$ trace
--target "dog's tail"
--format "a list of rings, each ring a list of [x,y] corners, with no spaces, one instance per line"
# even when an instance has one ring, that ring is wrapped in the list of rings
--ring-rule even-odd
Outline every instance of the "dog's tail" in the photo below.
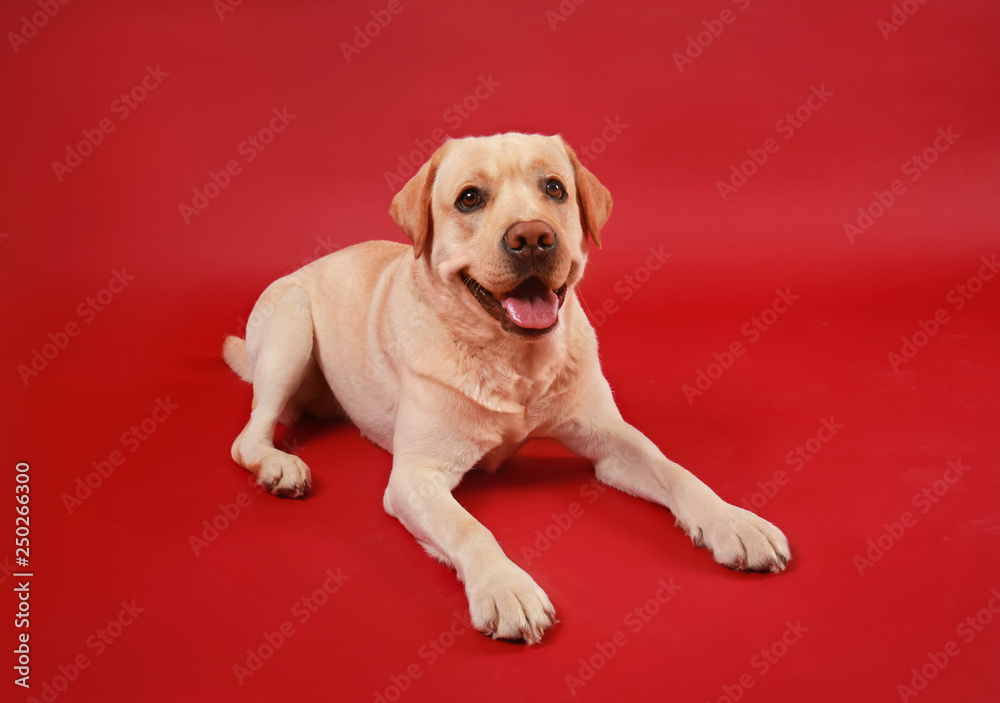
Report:
[[[232,335],[227,337],[223,345],[222,352],[222,357],[231,369],[244,381],[250,383],[252,382],[252,378],[245,340],[235,335]]]

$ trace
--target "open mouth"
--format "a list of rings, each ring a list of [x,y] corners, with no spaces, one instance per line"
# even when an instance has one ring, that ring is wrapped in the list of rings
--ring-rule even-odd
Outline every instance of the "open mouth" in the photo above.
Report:
[[[558,324],[558,313],[564,301],[567,288],[566,284],[555,290],[548,288],[540,278],[532,276],[511,290],[496,296],[463,271],[461,277],[466,286],[486,312],[498,320],[505,330],[525,337],[538,337],[550,332]]]

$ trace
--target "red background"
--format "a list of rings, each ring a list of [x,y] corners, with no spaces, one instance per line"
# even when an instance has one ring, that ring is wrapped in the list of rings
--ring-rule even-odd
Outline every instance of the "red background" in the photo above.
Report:
[[[76,700],[410,700],[599,700],[894,701],[924,664],[934,676],[912,701],[1000,700],[1000,598],[997,447],[1000,280],[979,278],[960,311],[948,293],[973,278],[998,248],[999,7],[992,2],[909,2],[909,20],[883,37],[894,3],[568,2],[535,3],[411,3],[386,16],[386,3],[242,3],[220,17],[210,0],[194,2],[70,2],[21,44],[0,48],[3,86],[0,241],[3,295],[3,486],[13,495],[15,462],[31,463],[31,696]],[[380,506],[391,459],[348,427],[308,422],[280,436],[314,469],[316,494],[301,502],[254,494],[228,450],[249,412],[250,392],[218,358],[223,336],[238,330],[265,284],[321,253],[371,238],[403,239],[386,212],[393,192],[385,175],[439,130],[455,136],[513,130],[563,134],[615,196],[615,208],[580,292],[599,325],[602,361],[625,416],[732,503],[751,500],[790,537],[795,560],[783,576],[730,573],[688,542],[666,511],[610,491],[587,503],[591,466],[545,444],[530,445],[495,476],[471,475],[456,494],[551,596],[561,621],[539,646],[528,648],[449,628],[468,606],[454,574],[431,560]],[[242,169],[187,225],[178,209],[232,159]],[[7,498],[0,556],[4,612],[13,613],[13,503]],[[780,148],[725,200],[716,185],[772,137]],[[853,242],[843,229],[897,179],[906,190]],[[242,686],[233,670],[288,620],[295,630]],[[105,118],[115,129],[60,179],[52,166]],[[296,115],[251,162],[238,145],[267,125],[274,108]],[[143,80],[148,66],[169,74],[123,119],[112,103]],[[778,289],[799,297],[755,342],[743,328],[772,304]],[[304,623],[294,605],[322,586],[327,568],[348,578]],[[947,319],[910,360],[893,367],[889,359],[942,308]],[[796,471],[786,458],[831,419],[843,427]],[[1,626],[5,699],[28,699],[11,681],[15,629],[6,615]],[[373,13],[392,20],[348,62],[341,47]],[[831,94],[787,139],[776,123],[804,104],[813,87]],[[19,34],[39,5],[18,0],[0,10],[0,30]],[[80,504],[64,504],[103,460],[124,459]],[[214,519],[225,528],[196,554],[189,540]],[[706,48],[680,71],[674,57],[701,33]],[[701,371],[718,377],[689,404],[683,390]],[[46,350],[55,357],[25,382],[18,369]],[[710,364],[736,341],[746,349],[727,370]],[[936,161],[911,182],[906,163],[926,151]],[[682,588],[666,605],[653,602],[661,578]],[[127,627],[107,626],[132,601],[142,612]],[[950,460],[970,468],[953,486],[942,482]],[[597,654],[621,630],[627,641],[604,663]],[[880,540],[887,550],[866,569],[855,562]],[[954,654],[940,673],[928,662],[951,642]],[[933,150],[939,128],[959,135],[945,152]],[[114,296],[105,290],[115,271],[134,278]],[[548,530],[555,539],[537,556],[523,550]],[[655,270],[646,267],[651,247],[672,255]],[[912,499],[935,486],[944,493],[931,504]],[[497,84],[483,100],[474,96],[481,78]],[[784,645],[787,622],[809,630]],[[654,613],[637,633],[628,613]],[[781,655],[763,671],[761,649]],[[566,675],[590,678],[572,690]],[[432,658],[427,644],[450,644]],[[978,613],[986,625],[962,629]],[[177,406],[165,418],[156,401]]]

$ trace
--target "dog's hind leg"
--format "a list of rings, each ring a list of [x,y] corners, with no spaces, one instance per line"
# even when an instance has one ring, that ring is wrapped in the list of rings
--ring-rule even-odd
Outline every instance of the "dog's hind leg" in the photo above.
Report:
[[[310,470],[302,460],[273,446],[274,431],[279,420],[287,424],[296,419],[299,413],[297,393],[315,365],[312,357],[313,345],[313,326],[308,296],[303,288],[294,285],[283,287],[280,282],[263,294],[255,306],[248,325],[246,346],[249,370],[253,386],[253,402],[250,420],[232,446],[232,456],[235,461],[256,476],[258,482],[276,495],[300,497],[306,494],[311,486]]]

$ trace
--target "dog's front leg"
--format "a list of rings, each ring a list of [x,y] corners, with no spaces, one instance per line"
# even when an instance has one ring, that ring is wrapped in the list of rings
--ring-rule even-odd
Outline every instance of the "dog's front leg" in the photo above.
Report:
[[[586,389],[578,407],[585,409],[580,414],[559,428],[554,437],[568,448],[593,461],[598,479],[627,493],[667,507],[696,546],[708,548],[719,563],[734,569],[760,571],[783,571],[790,557],[787,539],[777,527],[748,511],[725,502],[692,473],[666,458],[658,448],[638,430],[625,422],[618,411],[606,380],[600,376]]]
[[[459,504],[451,492],[465,473],[447,460],[405,452],[400,454],[398,447],[383,504],[387,512],[398,519],[432,555],[455,569],[466,590],[472,624],[480,631],[495,638],[523,640],[529,644],[539,642],[543,632],[555,622],[554,608],[544,592],[529,575],[507,557],[492,534]]]

